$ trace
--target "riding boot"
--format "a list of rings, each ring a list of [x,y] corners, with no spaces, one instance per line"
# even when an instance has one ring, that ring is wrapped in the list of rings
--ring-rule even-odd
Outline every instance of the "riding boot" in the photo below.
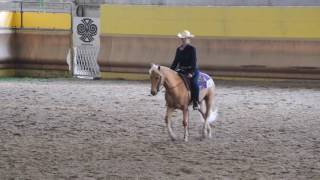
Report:
[[[199,109],[199,105],[198,101],[194,100],[193,101],[193,110],[199,110],[200,108]]]
[[[193,77],[192,80],[192,86],[193,94],[192,92],[193,108],[194,110],[198,110],[200,109],[199,104],[199,87],[198,83],[199,73],[197,72],[195,72]]]

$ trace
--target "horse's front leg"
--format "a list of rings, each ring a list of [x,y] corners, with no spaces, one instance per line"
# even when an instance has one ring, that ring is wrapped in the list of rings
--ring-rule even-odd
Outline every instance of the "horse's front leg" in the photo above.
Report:
[[[171,116],[174,110],[173,108],[167,107],[167,109],[165,117],[165,122],[167,126],[169,135],[172,140],[176,140],[176,136],[173,132],[172,129],[171,120]]]
[[[188,133],[189,119],[189,112],[187,108],[183,110],[183,118],[184,134],[184,141],[186,142],[188,141],[189,131]]]

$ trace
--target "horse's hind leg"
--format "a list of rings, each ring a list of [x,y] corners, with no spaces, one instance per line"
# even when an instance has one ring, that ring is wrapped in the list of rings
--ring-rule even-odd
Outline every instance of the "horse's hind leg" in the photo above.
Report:
[[[205,133],[207,133],[205,129],[206,129],[206,118],[207,120],[206,115],[206,104],[204,99],[203,101],[201,101],[199,112],[201,117],[201,122],[203,123],[203,127],[202,127],[200,135],[201,133],[203,137],[204,138],[208,135]]]
[[[207,118],[206,125],[207,130],[206,128],[207,132],[208,138],[212,138],[211,126],[210,125],[208,120]],[[207,116],[209,119],[211,111],[211,110],[209,110],[207,111],[209,112]]]
[[[184,141],[186,142],[188,141],[189,131],[188,133],[189,119],[189,113],[188,109],[184,110],[183,111],[183,118],[184,134]]]
[[[209,119],[212,112],[211,110],[213,105],[213,97],[214,99],[213,95],[215,94],[212,93],[210,94],[209,95],[206,100],[206,112],[205,114],[206,118],[205,123],[205,127],[204,131],[207,131],[207,134],[210,139],[212,137],[211,132],[211,127],[209,123]]]
[[[171,116],[174,110],[175,109],[171,108],[167,107],[167,109],[165,117],[165,122],[167,126],[169,135],[172,140],[176,140],[176,137],[172,130],[171,120]]]
[[[201,120],[201,122],[205,122],[205,120],[206,116],[205,118],[206,106],[205,101],[204,100],[200,102],[200,107],[199,111]]]
[[[211,99],[210,97],[206,97],[205,102],[205,111],[204,108],[201,108],[202,112],[200,112],[202,115],[204,119],[202,132],[203,138],[209,137],[209,138],[213,137],[211,135],[211,128],[209,123],[209,119],[211,111],[211,105],[212,107]],[[203,113],[204,112],[206,113]]]

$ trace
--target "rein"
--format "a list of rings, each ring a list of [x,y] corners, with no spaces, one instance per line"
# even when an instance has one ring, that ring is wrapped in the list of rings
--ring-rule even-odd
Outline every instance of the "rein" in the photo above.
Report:
[[[162,80],[162,76],[160,74],[160,79],[157,85],[157,92],[161,91],[160,90],[160,88]]]
[[[182,79],[181,81],[182,82],[180,82],[175,85],[170,87],[167,82],[166,79],[163,84],[164,87],[168,90],[174,89],[180,86],[180,85],[184,83]],[[161,87],[162,77],[163,79],[162,75],[160,75],[160,79],[157,85],[157,92],[159,92]]]
[[[182,84],[183,86],[184,82],[181,78],[181,81],[175,85],[171,87],[169,87],[168,82],[167,84],[165,80],[164,85],[165,86],[167,91],[173,90],[174,89],[178,87]],[[188,93],[188,99],[192,98],[191,97],[190,98],[191,94],[192,93]]]
[[[167,85],[166,89],[169,89],[167,90],[177,88],[179,86],[184,82],[182,81],[179,83],[178,83],[175,85],[171,87],[169,87],[169,86],[166,82],[165,80],[166,87]]]

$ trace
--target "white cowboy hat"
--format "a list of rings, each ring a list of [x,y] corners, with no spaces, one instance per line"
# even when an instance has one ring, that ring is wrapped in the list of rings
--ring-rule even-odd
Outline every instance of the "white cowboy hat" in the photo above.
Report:
[[[193,38],[194,36],[195,35],[191,34],[191,32],[187,30],[185,30],[182,32],[177,34],[178,37],[181,38]]]

